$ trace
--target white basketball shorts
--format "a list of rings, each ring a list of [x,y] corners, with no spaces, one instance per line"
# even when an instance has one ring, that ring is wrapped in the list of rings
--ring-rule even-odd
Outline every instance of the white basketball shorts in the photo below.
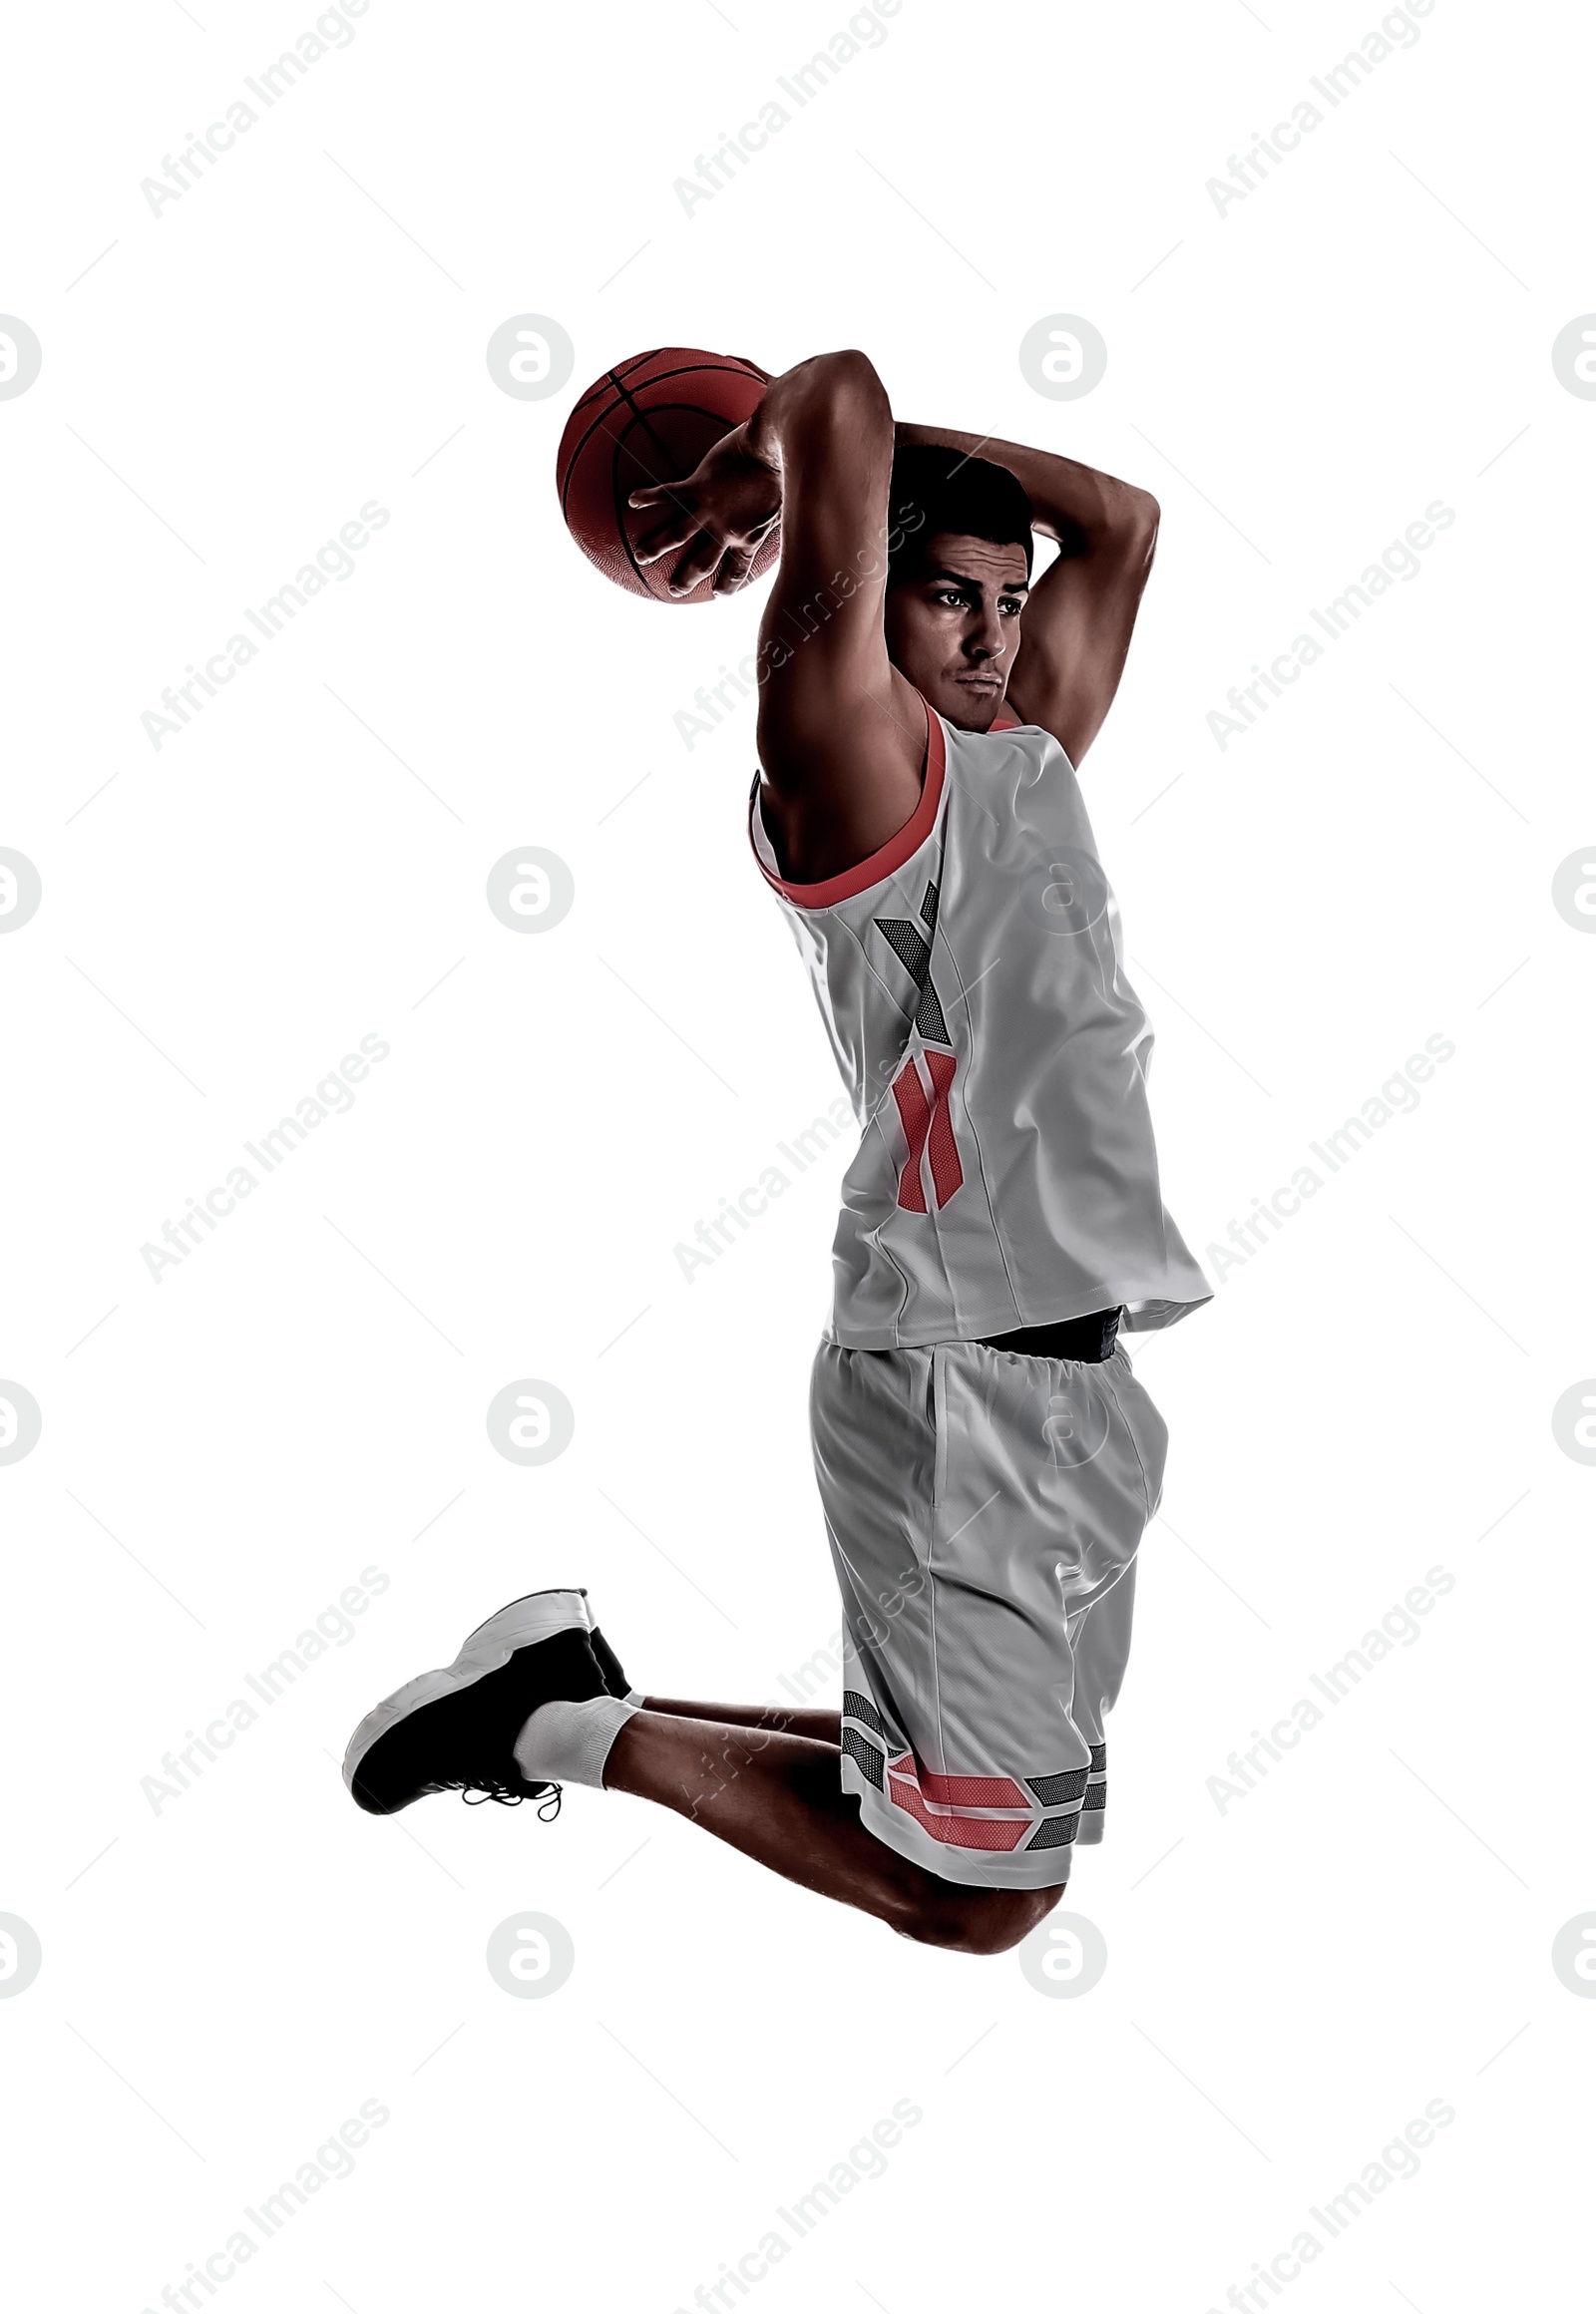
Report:
[[[1064,1884],[1076,1845],[1101,1839],[1106,1786],[1103,1718],[1118,1694],[1129,1646],[1137,1544],[1160,1498],[1168,1431],[1119,1344],[1102,1364],[1024,1355],[966,1341],[908,1350],[854,1350],[823,1340],[812,1376],[811,1413],[817,1475],[844,1607],[843,1780],[875,1837],[944,1879],[975,1886],[1033,1888]]]

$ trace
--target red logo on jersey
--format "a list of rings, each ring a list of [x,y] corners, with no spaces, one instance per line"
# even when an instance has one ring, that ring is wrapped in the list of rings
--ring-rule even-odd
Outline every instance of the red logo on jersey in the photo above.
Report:
[[[921,1213],[928,1212],[922,1161],[928,1157],[934,1198],[939,1209],[946,1206],[965,1180],[952,1125],[950,1095],[958,1063],[954,1054],[927,1049],[920,1056],[930,1077],[929,1094],[915,1057],[909,1058],[891,1088],[908,1144],[908,1153],[900,1177],[897,1200],[901,1209]]]

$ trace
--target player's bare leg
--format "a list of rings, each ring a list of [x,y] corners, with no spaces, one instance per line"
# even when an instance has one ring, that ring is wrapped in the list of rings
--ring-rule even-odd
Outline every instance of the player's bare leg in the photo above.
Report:
[[[651,1697],[643,1698],[643,1707],[647,1712],[688,1720],[720,1722],[739,1729],[761,1729],[810,1738],[841,1750],[841,1714],[835,1711],[816,1710],[775,1705],[749,1706]]]
[[[652,1700],[619,1730],[603,1765],[603,1784],[664,1804],[783,1877],[870,1914],[917,1941],[984,1955],[1005,1951],[1021,1940],[1057,1902],[1061,1887],[1026,1890],[974,1888],[940,1879],[878,1840],[859,1820],[858,1802],[839,1788],[837,1743],[761,1725],[768,1718],[797,1717],[838,1728],[836,1715],[750,1712],[741,1724],[679,1716],[680,1707],[657,1708]]]

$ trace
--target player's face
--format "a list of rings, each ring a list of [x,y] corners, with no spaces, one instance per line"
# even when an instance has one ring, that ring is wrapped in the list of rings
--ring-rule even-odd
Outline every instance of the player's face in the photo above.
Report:
[[[949,722],[962,729],[985,732],[998,714],[1019,646],[1020,616],[1027,592],[1025,556],[1022,547],[940,533],[929,540],[916,572],[888,589],[885,606],[885,631],[889,658]]]

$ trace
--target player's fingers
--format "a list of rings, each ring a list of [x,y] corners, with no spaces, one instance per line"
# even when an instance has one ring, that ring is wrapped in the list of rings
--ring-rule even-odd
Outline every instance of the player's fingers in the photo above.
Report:
[[[700,532],[687,554],[671,574],[669,582],[671,593],[687,593],[716,569],[723,551],[721,543]]]
[[[654,528],[643,533],[633,544],[633,554],[640,565],[655,562],[668,553],[684,546],[693,538],[699,528],[696,515],[674,507],[667,519]]]
[[[754,532],[742,539],[736,547],[729,549],[716,581],[716,592],[737,590],[750,583],[757,563],[773,543],[779,544],[780,530],[780,509]]]
[[[671,486],[665,485],[640,487],[629,494],[627,505],[634,510],[649,507],[660,503],[670,494]]]
[[[724,555],[714,580],[713,591],[718,595],[736,591],[746,584],[751,572],[756,550],[752,548],[729,548]]]

